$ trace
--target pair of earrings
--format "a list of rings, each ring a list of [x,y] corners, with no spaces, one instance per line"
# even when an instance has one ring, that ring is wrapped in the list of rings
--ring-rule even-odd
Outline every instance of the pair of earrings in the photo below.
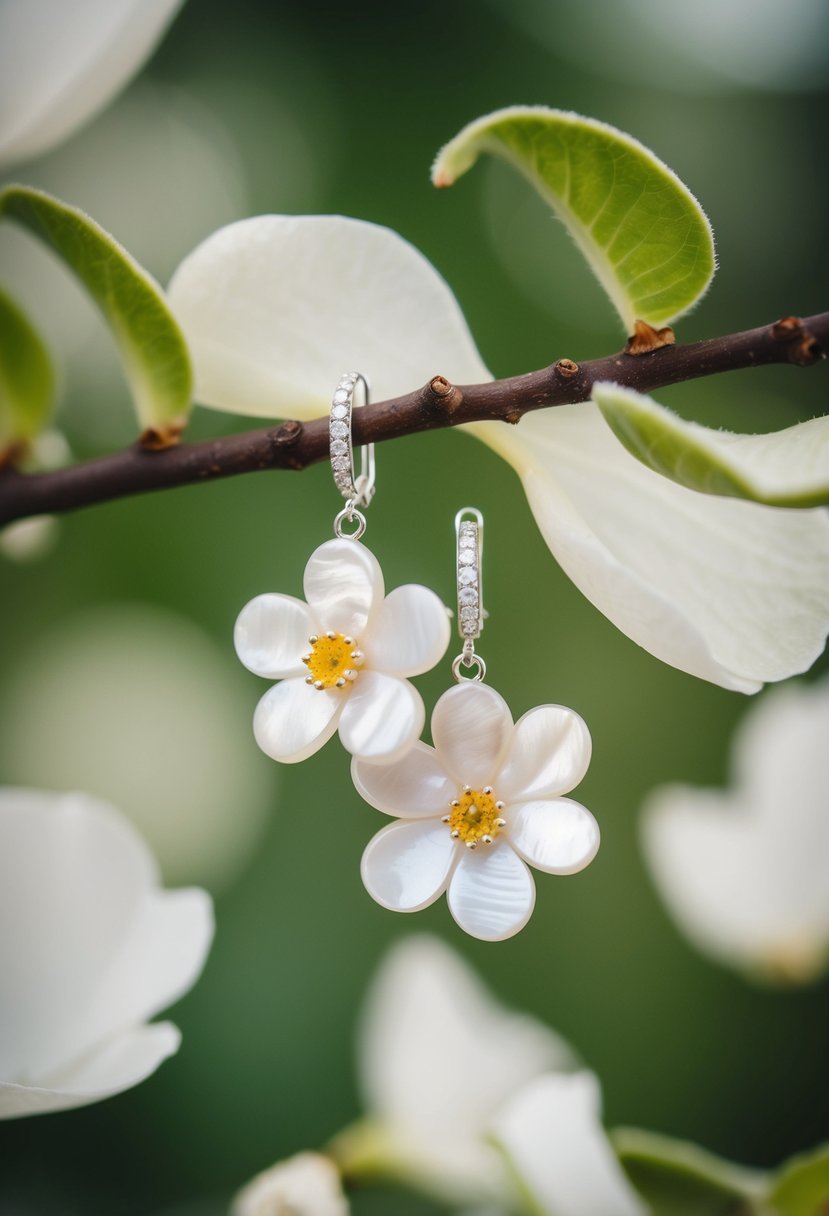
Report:
[[[550,874],[572,874],[584,868],[597,853],[600,831],[590,811],[564,796],[582,780],[590,761],[591,739],[584,721],[573,711],[560,705],[537,706],[514,723],[506,701],[484,682],[487,666],[474,649],[484,623],[481,578],[483,519],[475,508],[463,508],[456,517],[458,626],[464,646],[451,665],[455,684],[439,698],[431,718],[432,747],[419,740],[425,720],[423,701],[408,679],[433,668],[448,650],[451,615],[436,594],[422,585],[402,585],[386,595],[379,562],[360,541],[376,483],[373,444],[362,450],[360,475],[355,477],[351,433],[355,391],[360,388],[368,401],[367,379],[357,372],[343,375],[334,393],[330,415],[330,451],[334,481],[347,503],[334,520],[335,537],[314,550],[304,572],[305,601],[281,594],[260,594],[241,611],[233,636],[240,660],[255,674],[280,681],[261,698],[254,715],[254,734],[260,749],[277,761],[292,763],[308,758],[337,732],[352,757],[351,778],[364,801],[396,820],[376,833],[364,852],[360,871],[367,890],[382,907],[409,913],[429,906],[446,891],[449,910],[462,929],[481,940],[504,940],[526,925],[535,904],[535,885],[527,864]]]

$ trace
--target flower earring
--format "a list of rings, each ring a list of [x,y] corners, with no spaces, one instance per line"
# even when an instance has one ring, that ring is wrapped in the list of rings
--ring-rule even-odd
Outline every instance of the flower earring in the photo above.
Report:
[[[431,721],[433,748],[419,741],[406,755],[385,767],[372,767],[355,757],[351,777],[364,800],[397,820],[379,831],[365,849],[361,870],[365,887],[377,902],[393,911],[414,912],[431,905],[445,890],[451,915],[468,934],[483,940],[503,940],[516,934],[529,920],[535,901],[534,881],[527,864],[550,874],[574,874],[590,863],[599,848],[599,828],[590,811],[564,796],[582,780],[591,758],[591,739],[585,723],[576,712],[556,704],[533,708],[514,724],[505,699],[483,683],[487,666],[474,649],[484,621],[481,579],[483,520],[478,510],[465,507],[456,517],[457,551],[458,625],[464,647],[451,666],[456,685],[438,699]]]
[[[368,404],[367,378],[355,372],[344,375],[336,386],[330,412],[330,455],[335,484],[347,502],[334,520],[335,539],[324,543],[312,553],[304,572],[305,601],[275,592],[259,595],[246,605],[235,624],[234,641],[239,659],[254,674],[280,681],[261,698],[254,715],[254,734],[259,747],[273,759],[287,763],[299,762],[316,752],[337,730],[346,749],[366,763],[387,763],[404,753],[420,735],[425,716],[422,698],[406,678],[430,670],[446,652],[450,637],[449,613],[435,593],[421,585],[400,586],[385,597],[383,575],[377,559],[360,541],[367,523],[361,509],[367,508],[375,491],[374,445],[362,448],[361,473],[355,479],[351,432],[354,392],[359,385]]]

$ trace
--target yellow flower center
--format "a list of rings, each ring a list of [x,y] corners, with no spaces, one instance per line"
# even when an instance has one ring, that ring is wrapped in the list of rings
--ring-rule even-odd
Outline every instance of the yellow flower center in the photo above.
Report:
[[[312,635],[309,640],[311,647],[310,652],[304,655],[302,660],[308,668],[309,674],[306,678],[306,682],[318,690],[333,688],[344,688],[356,679],[359,673],[357,669],[363,661],[363,656],[357,647],[353,638],[334,632],[328,632],[322,636]]]
[[[463,841],[468,848],[475,849],[479,843],[491,844],[506,824],[502,816],[504,804],[496,800],[491,786],[478,791],[467,786],[451,804],[451,813],[443,819],[448,824],[452,837]]]

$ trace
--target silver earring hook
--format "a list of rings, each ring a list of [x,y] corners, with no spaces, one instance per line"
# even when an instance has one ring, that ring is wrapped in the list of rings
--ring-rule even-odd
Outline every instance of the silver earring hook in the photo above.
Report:
[[[363,405],[368,405],[370,391],[367,377],[358,372],[347,372],[340,379],[333,395],[329,418],[329,439],[332,474],[338,490],[346,500],[346,506],[334,522],[337,535],[349,535],[357,539],[365,529],[365,520],[357,508],[367,508],[375,493],[376,468],[374,443],[366,445],[360,449],[360,475],[355,477],[354,458],[352,442],[352,419],[355,389],[362,385]],[[351,533],[344,533],[339,529],[343,519],[351,522],[355,517],[358,521],[358,529]]]
[[[458,629],[463,641],[463,650],[452,663],[452,674],[459,683],[463,678],[482,682],[486,673],[486,665],[482,657],[475,653],[475,642],[480,636],[486,614],[483,604],[482,584],[483,516],[477,508],[464,507],[455,516]],[[469,669],[475,667],[477,672],[473,675],[462,675],[462,668]]]

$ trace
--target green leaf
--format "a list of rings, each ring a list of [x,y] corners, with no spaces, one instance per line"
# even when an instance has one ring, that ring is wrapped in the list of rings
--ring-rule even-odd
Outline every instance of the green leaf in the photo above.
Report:
[[[634,138],[598,121],[544,107],[508,107],[470,123],[441,150],[432,168],[432,180],[437,187],[451,186],[485,151],[507,160],[530,180],[564,223],[631,333],[636,318],[658,327],[683,314],[695,304],[707,288],[715,269],[713,236],[709,222],[698,202],[672,171]]]
[[[0,215],[18,221],[46,243],[80,280],[101,311],[119,347],[140,425],[164,446],[182,429],[190,409],[192,388],[191,364],[184,338],[159,286],[107,232],[80,210],[33,188],[11,185],[0,192]]]
[[[770,1203],[776,1216],[824,1216],[829,1210],[829,1145],[825,1145],[813,1152],[796,1158],[784,1165],[775,1179],[769,1195]]]
[[[770,434],[752,435],[718,431],[684,420],[649,397],[611,383],[595,384],[592,396],[615,435],[633,456],[651,469],[684,486],[708,494],[740,498],[769,505],[785,507],[813,507],[829,503],[829,416],[819,417]]]
[[[649,1205],[653,1216],[760,1216],[768,1213],[762,1202],[767,1180],[764,1175],[729,1163],[692,1144],[636,1129],[619,1129],[611,1133],[611,1140],[627,1176]]]
[[[0,465],[5,452],[36,437],[44,429],[50,418],[55,398],[55,378],[52,363],[45,345],[27,317],[5,293],[0,290]]]

